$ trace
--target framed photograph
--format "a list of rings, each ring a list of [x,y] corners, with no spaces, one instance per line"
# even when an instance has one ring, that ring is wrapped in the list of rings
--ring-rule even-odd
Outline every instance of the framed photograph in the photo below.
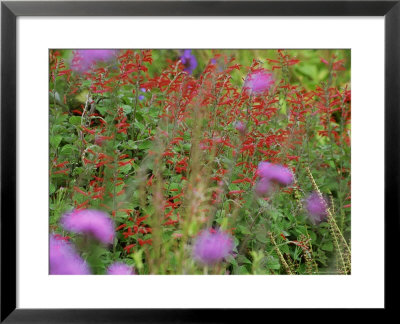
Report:
[[[302,308],[361,308],[392,309],[390,281],[395,279],[390,261],[396,253],[393,240],[399,233],[398,221],[399,105],[400,4],[396,1],[210,1],[36,2],[4,1],[1,7],[2,41],[1,58],[1,322],[43,322],[166,322],[229,321],[239,312]]]

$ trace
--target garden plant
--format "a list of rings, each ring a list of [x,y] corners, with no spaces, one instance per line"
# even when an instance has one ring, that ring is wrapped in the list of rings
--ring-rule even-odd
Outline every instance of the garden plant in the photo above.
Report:
[[[49,274],[143,275],[148,274],[288,275],[351,274],[351,211],[350,144],[351,122],[350,50],[250,50],[176,49],[172,50],[110,49],[51,49],[49,55]]]

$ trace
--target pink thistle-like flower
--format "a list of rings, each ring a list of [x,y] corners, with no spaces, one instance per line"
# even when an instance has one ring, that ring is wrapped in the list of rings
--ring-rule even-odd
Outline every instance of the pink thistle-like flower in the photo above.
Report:
[[[72,59],[71,66],[72,69],[78,72],[85,72],[88,70],[98,62],[106,62],[110,61],[115,58],[117,53],[116,50],[101,50],[89,49],[87,50],[78,50],[74,51],[74,55]]]
[[[90,274],[89,266],[87,264],[79,255],[74,249],[72,245],[64,240],[58,239],[53,235],[50,236],[49,255],[49,270],[50,274],[55,275],[86,275]]]
[[[112,220],[108,214],[104,212],[96,210],[84,209],[86,210],[75,210],[71,212],[64,214],[61,220],[61,225],[67,230],[76,233],[88,235],[91,235],[100,241],[104,243],[112,244],[114,237],[114,224]]]
[[[246,126],[243,122],[239,121],[238,120],[235,124],[235,128],[241,135],[245,135],[246,131]]]
[[[108,267],[107,272],[108,275],[134,275],[135,273],[132,267],[127,265],[127,264],[120,262],[115,262]]]
[[[273,79],[273,74],[269,73],[262,69],[260,69],[255,71],[248,75],[245,81],[244,86],[247,91],[251,94],[260,94],[264,92],[269,89],[274,82]]]
[[[261,197],[266,195],[271,191],[272,187],[271,181],[267,178],[261,178],[256,184],[254,189],[256,194]]]
[[[257,173],[261,178],[265,178],[270,180],[271,181],[276,182],[282,185],[286,186],[290,185],[293,181],[293,174],[290,169],[280,165],[276,165],[268,162],[261,162],[258,167],[257,172]]]
[[[95,135],[95,141],[94,141],[96,145],[101,146],[102,146],[102,145],[104,141],[104,136]]]
[[[196,239],[194,244],[193,253],[194,258],[198,261],[204,264],[211,265],[221,261],[232,251],[233,247],[233,240],[232,236],[228,234],[221,231],[213,231],[210,229],[202,232]]]
[[[306,208],[308,212],[310,220],[315,224],[318,224],[322,222],[327,216],[327,210],[328,206],[327,202],[325,198],[320,196],[317,192],[312,192],[306,200]]]

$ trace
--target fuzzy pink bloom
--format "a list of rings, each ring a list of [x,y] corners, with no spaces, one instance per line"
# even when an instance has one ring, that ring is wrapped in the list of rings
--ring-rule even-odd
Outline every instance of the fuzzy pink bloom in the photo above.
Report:
[[[246,126],[243,122],[239,121],[238,120],[235,124],[235,129],[238,130],[239,133],[243,135],[246,133]]]
[[[270,191],[272,189],[272,185],[269,179],[267,178],[261,178],[256,184],[254,189],[257,195],[261,197],[267,195]]]
[[[193,250],[193,255],[195,259],[204,264],[211,265],[221,261],[232,251],[233,247],[233,238],[228,234],[218,230],[209,229],[202,232],[196,239]]]
[[[314,192],[310,194],[310,195],[306,200],[306,208],[308,212],[310,220],[315,224],[318,224],[324,220],[327,216],[327,206],[328,206],[327,202],[325,198],[319,196],[318,192]]]
[[[61,220],[61,225],[67,230],[76,233],[82,234],[91,235],[100,241],[104,243],[112,244],[114,237],[114,224],[112,220],[108,214],[104,212],[96,210],[84,209],[86,210],[77,210],[64,214]]]
[[[115,58],[117,53],[116,50],[98,50],[90,49],[88,50],[78,50],[74,51],[74,55],[71,64],[71,68],[76,71],[81,72],[85,72],[88,70],[98,62],[106,62],[110,61]]]
[[[134,275],[135,273],[132,267],[127,265],[127,264],[120,262],[116,262],[114,263],[108,267],[107,272],[108,275]]]
[[[74,249],[72,245],[64,240],[58,239],[53,235],[50,236],[49,257],[49,262],[50,274],[55,275],[87,275],[91,273],[87,264],[79,255]]]
[[[101,138],[101,136],[96,135],[95,137],[95,141],[94,141],[96,145],[101,146],[102,146],[102,144],[104,140],[105,139]]]
[[[252,94],[260,94],[264,92],[269,89],[274,82],[273,79],[273,74],[269,73],[262,69],[253,72],[247,76],[244,86],[247,91]]]
[[[278,183],[285,186],[290,185],[293,181],[293,174],[290,169],[287,168],[283,166],[274,164],[267,162],[261,162],[258,167],[257,172],[257,173],[261,178],[265,178]]]

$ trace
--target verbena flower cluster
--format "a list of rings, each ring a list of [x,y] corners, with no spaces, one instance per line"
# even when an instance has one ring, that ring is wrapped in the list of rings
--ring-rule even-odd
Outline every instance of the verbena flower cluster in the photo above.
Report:
[[[193,72],[196,68],[198,64],[195,55],[193,55],[191,50],[189,49],[185,49],[187,50],[184,50],[182,55],[180,58],[181,61],[184,66],[184,71],[188,72],[190,74],[194,73]]]

